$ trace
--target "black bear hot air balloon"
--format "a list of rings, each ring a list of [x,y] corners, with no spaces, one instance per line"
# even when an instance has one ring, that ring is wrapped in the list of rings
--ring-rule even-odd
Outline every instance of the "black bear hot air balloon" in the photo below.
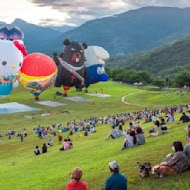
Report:
[[[71,87],[75,86],[77,88],[82,88],[80,87],[84,86],[85,74],[86,70],[84,64],[85,57],[84,56],[84,49],[88,48],[86,47],[88,46],[84,43],[82,44],[78,42],[72,41],[71,43],[67,38],[63,43],[65,46],[64,51],[62,55],[59,59],[60,65],[59,63],[58,70],[58,74],[55,82],[55,86],[58,87],[59,87],[63,86],[64,92],[63,96],[67,96],[67,92]]]

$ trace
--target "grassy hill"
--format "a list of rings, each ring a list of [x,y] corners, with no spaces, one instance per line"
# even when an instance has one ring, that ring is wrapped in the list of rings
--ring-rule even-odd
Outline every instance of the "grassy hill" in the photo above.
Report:
[[[74,148],[64,152],[59,151],[60,145],[58,145],[57,138],[53,138],[55,145],[48,149],[48,153],[37,157],[33,153],[34,147],[38,144],[40,148],[43,143],[48,141],[48,139],[41,139],[40,141],[32,131],[33,127],[38,125],[47,126],[59,122],[65,124],[69,121],[78,120],[81,118],[88,118],[92,116],[98,116],[113,115],[117,113],[122,113],[131,112],[137,110],[143,110],[145,105],[150,108],[153,107],[165,107],[166,105],[181,104],[188,104],[188,94],[181,95],[167,93],[165,94],[157,90],[149,89],[140,89],[113,82],[99,83],[90,87],[88,92],[100,92],[101,87],[105,93],[112,95],[112,97],[103,99],[86,95],[82,92],[75,92],[74,88],[69,93],[70,96],[77,96],[92,99],[92,102],[82,103],[74,103],[59,96],[54,99],[54,94],[57,89],[52,87],[41,95],[41,100],[50,100],[67,103],[67,106],[53,108],[36,104],[33,99],[32,95],[24,90],[21,86],[15,89],[8,99],[0,99],[0,103],[11,102],[18,102],[35,107],[41,108],[41,111],[29,112],[4,115],[0,115],[0,132],[4,132],[10,129],[20,130],[22,128],[27,128],[29,134],[22,144],[19,138],[13,138],[9,141],[7,137],[3,137],[3,142],[0,146],[0,163],[1,167],[0,178],[0,189],[7,190],[13,189],[18,190],[60,190],[65,189],[66,184],[69,180],[69,174],[74,167],[78,166],[82,168],[84,173],[83,180],[88,182],[90,190],[98,190],[102,188],[106,179],[110,174],[108,170],[108,161],[117,160],[120,164],[122,172],[126,174],[128,179],[129,190],[153,190],[156,186],[157,190],[188,189],[190,185],[189,178],[189,171],[187,172],[162,179],[157,179],[153,177],[146,179],[141,179],[138,175],[136,161],[142,162],[149,161],[154,165],[164,160],[165,155],[171,152],[171,143],[175,140],[180,140],[185,143],[185,135],[186,131],[184,129],[186,125],[182,124],[177,125],[176,122],[169,124],[169,133],[159,137],[151,138],[147,139],[145,145],[123,151],[120,151],[121,145],[123,141],[123,137],[115,140],[105,141],[105,140],[110,129],[110,125],[99,125],[95,128],[98,132],[87,137],[79,137],[79,133],[75,133],[71,138],[74,144]],[[146,134],[153,124],[142,124]],[[52,114],[44,118],[38,114],[47,112],[48,111]],[[128,95],[124,101],[134,105],[124,104],[121,100],[124,95]],[[35,119],[26,119],[22,115],[32,115]],[[70,110],[70,115],[61,112],[64,110]],[[17,165],[12,165],[12,161],[18,161]],[[67,137],[68,133],[63,133],[63,137]],[[128,123],[125,124],[124,129],[128,128]],[[178,113],[177,119],[181,116]],[[173,101],[170,101],[171,97]]]
[[[186,70],[190,70],[190,37],[188,37],[183,39],[175,41],[167,45],[157,48],[151,50],[147,52],[130,56],[116,56],[109,59],[107,66],[110,68],[119,68],[139,70],[145,70],[151,73],[162,76],[171,76],[181,71]]]

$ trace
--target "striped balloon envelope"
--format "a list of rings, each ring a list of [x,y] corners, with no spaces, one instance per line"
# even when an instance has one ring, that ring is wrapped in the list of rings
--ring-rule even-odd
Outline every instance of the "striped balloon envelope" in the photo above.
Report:
[[[16,26],[7,25],[7,26],[0,27],[0,39],[5,40],[11,40],[9,41],[18,40],[22,40],[23,42],[24,38],[24,35],[22,31]]]
[[[50,87],[53,82],[55,81],[57,74],[57,67],[54,61],[48,56],[41,53],[32,53],[30,54],[29,54],[24,58],[22,66],[19,72],[18,73],[20,83],[30,92],[34,95],[36,100],[38,100],[41,93],[49,87]]]

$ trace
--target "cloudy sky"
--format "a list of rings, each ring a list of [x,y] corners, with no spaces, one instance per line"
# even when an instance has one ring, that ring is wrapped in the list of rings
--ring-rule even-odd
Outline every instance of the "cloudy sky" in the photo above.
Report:
[[[190,0],[1,0],[0,9],[0,20],[5,22],[10,23],[16,18],[20,18],[28,22],[41,25],[68,25],[77,26],[85,22],[85,21],[107,16],[146,6],[158,6],[181,7],[190,7]]]

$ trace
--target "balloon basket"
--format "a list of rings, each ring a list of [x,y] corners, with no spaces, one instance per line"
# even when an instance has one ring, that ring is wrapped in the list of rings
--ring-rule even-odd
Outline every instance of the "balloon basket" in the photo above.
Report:
[[[38,101],[39,99],[39,97],[35,97],[35,100]]]
[[[61,96],[67,97],[67,93],[63,93],[63,95]]]

